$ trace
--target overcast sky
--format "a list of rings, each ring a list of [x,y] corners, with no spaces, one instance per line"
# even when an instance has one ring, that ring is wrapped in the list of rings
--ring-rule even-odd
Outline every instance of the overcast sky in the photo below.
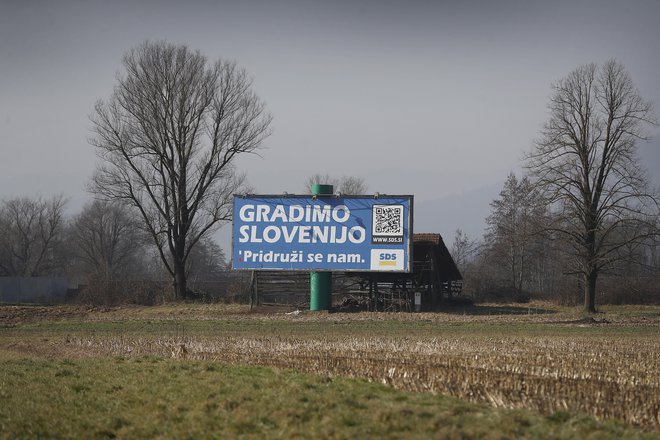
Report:
[[[75,213],[89,197],[83,189],[96,164],[95,153],[87,141],[90,134],[89,116],[97,99],[109,97],[124,52],[148,39],[184,43],[210,57],[234,60],[254,78],[254,87],[274,117],[273,132],[260,156],[244,157],[239,163],[258,193],[303,192],[305,177],[315,173],[364,176],[371,192],[415,195],[415,204],[480,192],[481,188],[498,188],[510,171],[519,171],[521,154],[529,149],[546,117],[551,84],[582,64],[616,58],[624,63],[642,95],[660,108],[660,0],[608,1],[342,1],[74,1],[0,0],[0,197],[64,194],[70,198],[69,207]],[[660,185],[660,132],[653,128],[654,141],[640,146],[640,153],[655,182]],[[427,224],[437,223],[441,233],[451,235],[456,226],[426,219]]]

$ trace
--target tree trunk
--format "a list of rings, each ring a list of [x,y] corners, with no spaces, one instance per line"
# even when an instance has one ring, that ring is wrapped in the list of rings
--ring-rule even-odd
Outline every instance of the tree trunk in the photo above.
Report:
[[[177,260],[174,263],[174,270],[175,272],[174,277],[175,299],[187,299],[187,280],[185,270],[185,264]]]
[[[596,284],[598,272],[592,269],[589,273],[585,274],[584,295],[584,311],[587,313],[596,313],[595,303],[596,295]]]

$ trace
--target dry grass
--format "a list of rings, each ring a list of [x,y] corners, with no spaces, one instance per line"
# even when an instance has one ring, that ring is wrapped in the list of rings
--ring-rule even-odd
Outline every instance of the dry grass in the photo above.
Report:
[[[488,402],[498,407],[526,407],[548,413],[562,410],[587,413],[601,419],[616,418],[651,429],[660,429],[659,411],[660,407],[660,340],[620,338],[566,337],[509,337],[475,338],[454,336],[428,339],[329,337],[302,339],[272,335],[253,338],[239,337],[191,337],[184,340],[176,339],[136,337],[78,337],[69,339],[69,343],[85,351],[103,354],[140,356],[147,355],[168,356],[200,360],[215,360],[237,364],[265,365],[314,373],[366,378],[406,390],[438,392],[477,402]]]
[[[405,390],[443,393],[474,402],[487,402],[497,407],[527,408],[550,414],[558,411],[586,413],[600,419],[618,419],[651,431],[660,429],[660,308],[613,309],[595,318],[584,318],[572,309],[553,309],[546,305],[524,308],[481,307],[478,314],[390,314],[374,313],[352,314],[252,314],[240,307],[229,309],[218,306],[179,305],[156,308],[109,309],[79,316],[80,323],[72,325],[19,326],[4,336],[10,351],[58,357],[154,356],[250,365],[263,365],[325,375],[363,378]],[[45,332],[48,338],[20,338],[28,331],[34,336]]]

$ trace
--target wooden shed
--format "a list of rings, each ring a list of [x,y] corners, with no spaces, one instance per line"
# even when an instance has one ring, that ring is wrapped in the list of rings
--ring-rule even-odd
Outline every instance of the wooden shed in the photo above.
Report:
[[[455,294],[460,292],[463,278],[440,234],[432,233],[419,233],[413,235],[413,288],[422,293],[422,305],[433,307],[441,303],[444,298],[450,298]]]

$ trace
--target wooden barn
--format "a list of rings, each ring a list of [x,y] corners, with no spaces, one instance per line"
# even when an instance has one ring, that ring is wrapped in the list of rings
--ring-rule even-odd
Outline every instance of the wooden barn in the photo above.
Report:
[[[433,307],[439,305],[445,298],[449,298],[461,292],[463,278],[440,234],[428,233],[413,234],[413,289],[422,292],[422,305]]]

